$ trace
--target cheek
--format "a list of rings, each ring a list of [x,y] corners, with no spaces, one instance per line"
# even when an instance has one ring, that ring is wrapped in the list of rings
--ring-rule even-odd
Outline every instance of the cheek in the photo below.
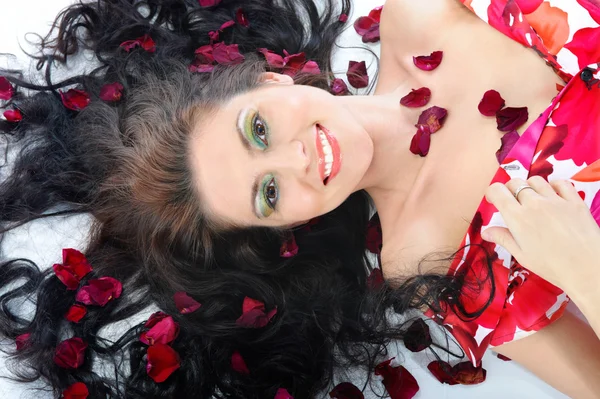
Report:
[[[299,185],[288,189],[288,200],[286,203],[285,217],[295,221],[309,219],[324,213],[325,203],[325,198],[319,193],[311,189]]]

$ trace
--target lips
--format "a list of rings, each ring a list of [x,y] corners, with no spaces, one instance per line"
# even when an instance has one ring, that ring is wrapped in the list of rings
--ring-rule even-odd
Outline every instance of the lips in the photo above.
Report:
[[[336,177],[340,170],[342,158],[338,141],[326,128],[318,124],[316,126],[316,146],[318,157],[318,169],[321,180],[325,186],[333,179]]]

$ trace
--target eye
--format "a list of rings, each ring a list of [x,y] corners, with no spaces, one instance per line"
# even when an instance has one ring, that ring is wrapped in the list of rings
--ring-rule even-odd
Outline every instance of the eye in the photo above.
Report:
[[[261,194],[258,195],[257,202],[257,207],[261,215],[266,218],[270,216],[276,209],[277,204],[279,196],[279,189],[275,177],[272,175],[267,175],[263,178],[262,185]]]
[[[242,118],[242,131],[249,143],[262,150],[268,149],[269,141],[269,129],[267,124],[257,111],[250,109],[248,109],[244,114]]]
[[[259,140],[266,146],[268,146],[267,131],[267,129],[264,123],[260,117],[258,113],[257,113],[253,119],[253,135]]]

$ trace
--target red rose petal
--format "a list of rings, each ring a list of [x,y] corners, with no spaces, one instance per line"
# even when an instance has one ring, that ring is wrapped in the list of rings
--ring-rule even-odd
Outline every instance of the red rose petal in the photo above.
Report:
[[[221,1],[222,0],[198,0],[200,6],[205,7],[210,7],[218,5]]]
[[[412,89],[410,93],[405,96],[401,99],[400,104],[407,107],[416,108],[425,106],[430,100],[431,96],[431,91],[428,87],[423,87],[418,89]]]
[[[239,51],[239,46],[236,44],[227,45],[221,42],[214,44],[213,49],[213,55],[216,62],[222,65],[235,65],[239,64],[243,62],[245,58]]]
[[[330,397],[334,399],[364,399],[364,394],[353,384],[348,382],[344,382],[337,385],[329,394]]]
[[[346,74],[349,84],[357,89],[367,87],[369,83],[369,77],[368,75],[365,61],[358,62],[354,61],[349,61],[349,65],[348,70]]]
[[[566,86],[557,83],[556,86],[556,90],[559,92],[561,92],[564,88]]]
[[[501,147],[496,151],[496,156],[500,165],[509,153],[513,146],[516,144],[520,137],[518,131],[514,130],[510,132],[503,135],[501,139]]]
[[[220,31],[216,30],[218,31],[211,31],[208,33],[211,43],[218,41],[219,41],[220,35]]]
[[[520,107],[516,108],[512,107],[508,107],[501,110],[496,113],[497,129],[503,132],[509,132],[517,129],[528,121],[528,107]]]
[[[428,128],[430,134],[437,132],[442,127],[444,123],[448,113],[446,109],[437,106],[433,106],[423,111],[419,117],[416,127],[424,126]]]
[[[296,242],[295,237],[292,233],[290,237],[286,242],[285,241],[282,245],[280,249],[280,256],[284,258],[290,258],[298,254],[298,247]]]
[[[265,57],[269,66],[276,68],[282,68],[284,65],[284,60],[282,56],[264,48],[260,48],[256,50],[265,56]]]
[[[170,316],[169,315],[161,311],[160,311],[153,313],[149,318],[144,325],[144,327],[148,328],[152,328],[154,326],[159,322],[165,318]]]
[[[380,41],[380,27],[379,23],[372,25],[365,33],[362,37],[363,44],[364,43],[374,43]]]
[[[85,399],[88,397],[89,393],[87,386],[82,382],[76,382],[63,391],[62,395],[62,399]]]
[[[479,111],[482,115],[487,116],[493,116],[505,106],[505,101],[497,91],[493,90],[488,90],[484,95],[478,106]]]
[[[17,109],[9,109],[4,111],[3,115],[8,122],[15,123],[22,121],[23,117],[21,112]]]
[[[184,292],[181,291],[174,294],[173,297],[176,306],[180,313],[185,314],[191,313],[195,311],[201,307],[201,304],[192,298]]]
[[[107,84],[102,87],[100,93],[99,97],[104,101],[111,102],[115,102],[119,101],[122,97],[122,92],[124,88],[123,85],[118,82],[114,82],[116,83]]]
[[[371,218],[368,223],[367,227],[366,246],[369,251],[374,254],[380,254],[382,247],[382,231],[378,214],[376,212]]]
[[[358,35],[363,36],[374,26],[372,25],[377,25],[380,23],[371,17],[363,16],[364,17],[359,17],[354,23],[354,27]]]
[[[75,111],[79,111],[83,109],[89,105],[90,101],[90,97],[85,91],[76,89],[70,89],[66,92],[59,91],[62,101],[63,105],[67,108]]]
[[[10,82],[4,77],[0,77],[0,100],[7,100],[11,99],[14,94],[14,89]]]
[[[66,286],[68,290],[76,290],[82,278],[92,271],[92,267],[91,266],[85,257],[80,251],[70,248],[62,249],[63,264],[54,264],[53,267],[54,272],[61,282]]]
[[[265,304],[262,302],[245,296],[243,304],[242,314],[236,321],[236,325],[247,328],[261,328],[267,325],[277,312],[277,306],[267,313],[265,313]]]
[[[419,155],[422,157],[426,156],[429,152],[431,140],[431,134],[428,127],[423,125],[418,127],[418,131],[413,137],[411,141],[410,150],[413,154]]]
[[[283,388],[279,388],[277,391],[275,397],[274,395],[274,399],[294,399],[294,398],[287,390]]]
[[[88,345],[80,337],[73,337],[65,340],[59,343],[56,349],[54,357],[54,361],[59,367],[75,369],[79,367],[83,364],[85,356],[85,352]]]
[[[285,58],[283,58],[284,64],[284,68],[283,73],[292,77],[296,75],[301,69],[305,63],[306,59],[304,52],[293,54],[290,55],[285,49],[284,52]]]
[[[246,374],[244,375],[250,374],[250,372],[243,358],[239,352],[238,351],[234,351],[231,358],[231,366],[233,370],[241,374]]]
[[[427,56],[423,56],[413,57],[413,61],[415,65],[418,68],[425,71],[431,71],[437,68],[441,64],[443,57],[443,51],[434,51],[431,55]]]
[[[222,24],[219,30],[222,31],[230,27],[235,25],[235,21],[233,20],[229,20]]]
[[[146,51],[151,53],[155,52],[156,48],[155,43],[151,37],[147,34],[143,36],[132,40],[126,41],[120,44],[121,48],[128,52],[135,48],[139,46]]]
[[[428,368],[431,372],[441,383],[445,383],[451,385],[457,385],[458,383],[454,378],[452,368],[448,363],[441,361],[434,361],[428,364]]]
[[[348,15],[343,13],[341,15],[340,13],[339,19],[338,17],[339,22],[346,23],[348,20]]]
[[[405,333],[403,340],[406,348],[413,352],[419,352],[427,348],[432,344],[432,340],[429,329],[428,325],[422,319],[418,319],[412,323]]]
[[[163,382],[175,371],[180,368],[180,359],[178,354],[174,349],[167,345],[163,344],[157,344],[152,346],[148,347],[147,354],[147,361],[146,370],[148,375],[157,383]]]
[[[376,366],[375,371],[375,375],[379,375],[383,377],[383,383],[391,399],[410,399],[414,397],[419,390],[419,385],[411,373],[402,366],[392,367],[391,364],[392,358]]]
[[[141,334],[140,337],[140,341],[147,345],[164,344],[168,344],[174,340],[175,340],[179,333],[179,325],[175,322],[171,316],[167,315],[163,317],[164,313],[160,312],[162,314],[155,318],[156,322],[152,321],[154,324],[150,330]],[[146,324],[151,322],[149,319]],[[156,319],[160,318],[160,320]]]
[[[189,66],[189,71],[193,73],[209,73],[213,71],[214,69],[214,65],[202,64],[194,64]]]
[[[31,333],[25,333],[20,335],[15,338],[16,348],[17,351],[21,350],[28,346]]]
[[[102,277],[98,279],[89,280],[87,285],[80,288],[76,295],[76,300],[87,305],[105,306],[110,301],[120,297],[122,290],[122,284],[117,280],[111,277]]]
[[[371,10],[368,16],[374,20],[378,23],[380,22],[382,10],[383,10],[383,5],[381,6],[375,7],[375,8]]]
[[[246,28],[250,26],[249,20],[248,19],[245,13],[242,8],[238,8],[236,11],[235,18],[236,22],[240,25]]]
[[[505,361],[512,361],[512,359],[510,359],[510,358],[503,355],[499,353],[497,353],[497,357],[502,360]]]
[[[71,306],[65,316],[66,319],[72,322],[77,323],[87,314],[87,308],[82,305],[76,304]]]
[[[460,384],[465,385],[475,385],[484,382],[486,378],[487,371],[481,367],[475,367],[470,361],[466,361],[457,364],[452,368],[453,374],[454,379]]]
[[[321,73],[321,71],[318,65],[315,61],[307,61],[304,65],[300,71],[300,73],[313,74],[317,75]]]
[[[213,45],[204,45],[195,50],[195,52],[196,62],[200,64],[211,64],[214,62],[213,49]]]
[[[335,78],[331,83],[330,87],[333,94],[337,96],[349,94],[348,88],[344,80],[337,78]]]
[[[243,303],[242,309],[243,313],[245,313],[255,309],[263,310],[264,311],[265,310],[265,306],[263,302],[253,299],[249,297],[245,297]]]
[[[385,283],[382,271],[380,268],[374,268],[371,272],[367,278],[367,288],[371,290],[377,290],[384,286]]]

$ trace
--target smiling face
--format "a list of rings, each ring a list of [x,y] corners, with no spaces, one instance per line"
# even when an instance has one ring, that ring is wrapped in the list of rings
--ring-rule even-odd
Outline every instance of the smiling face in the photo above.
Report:
[[[296,85],[287,76],[267,73],[267,83],[251,91],[235,97],[195,127],[190,144],[190,165],[206,214],[223,224],[235,226],[292,226],[333,210],[346,200],[358,187],[371,162],[374,146],[368,134],[336,97],[318,88]]]

